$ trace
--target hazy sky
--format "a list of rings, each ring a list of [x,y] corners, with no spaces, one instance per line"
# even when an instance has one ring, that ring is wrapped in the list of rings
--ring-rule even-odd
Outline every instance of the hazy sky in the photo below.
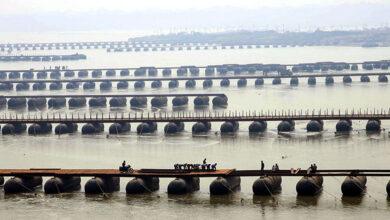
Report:
[[[265,29],[294,31],[299,30],[334,29],[377,27],[389,26],[390,22],[390,0],[0,0],[0,32],[23,32],[66,31],[120,30],[131,31],[137,30],[160,31],[205,30],[235,30],[239,29],[254,30]]]
[[[332,5],[346,3],[354,4],[365,3],[375,3],[390,4],[390,0],[108,0],[110,1],[104,0],[0,0],[0,14],[25,14],[45,12],[65,12],[74,11],[81,12],[85,11],[108,10],[135,11],[141,11],[147,9],[177,10],[184,9],[200,9],[218,7],[232,7],[254,9],[264,7],[275,7],[296,6],[296,7],[308,5]]]

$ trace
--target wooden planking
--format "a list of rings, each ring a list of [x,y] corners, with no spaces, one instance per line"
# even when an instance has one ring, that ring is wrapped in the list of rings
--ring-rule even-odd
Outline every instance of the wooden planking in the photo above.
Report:
[[[263,175],[276,176],[307,176],[306,170],[298,170],[298,172],[291,172],[291,170],[281,170],[277,171],[267,170],[262,171],[260,170],[246,170],[224,169],[219,169],[215,171],[194,171],[166,169],[147,169],[135,170],[131,172],[121,172],[117,169],[60,169],[50,168],[48,169],[37,168],[33,169],[0,169],[0,176],[74,176],[83,176],[87,177],[100,176],[136,177],[148,176],[157,177],[206,177],[229,176],[259,176]],[[317,173],[309,175],[316,176],[348,176],[352,173],[357,175],[372,176],[390,176],[390,170],[372,169],[361,169],[345,170],[347,169],[331,170],[318,170]]]
[[[85,97],[89,97],[93,98],[98,97],[181,97],[208,96],[226,96],[225,94],[221,93],[181,93],[177,94],[167,93],[161,93],[159,94],[97,94],[99,95],[93,94],[89,94],[71,95],[73,94],[67,95],[0,95],[0,98],[66,98]]]
[[[299,78],[320,77],[327,77],[360,76],[365,75],[369,76],[390,75],[390,72],[360,72],[358,73],[344,73],[322,74],[303,74],[287,76],[288,75],[249,75],[227,76],[198,76],[166,77],[143,77],[121,78],[102,78],[82,79],[78,78],[70,79],[41,79],[7,80],[0,80],[0,83],[37,83],[44,82],[42,83],[63,82],[105,82],[136,81],[151,81],[184,80],[205,80],[209,79],[213,80],[232,79],[243,79],[241,78],[249,79],[253,79],[264,78],[262,79],[271,78],[269,79],[278,78],[288,78],[295,77]],[[114,69],[95,69],[98,70],[116,70]],[[87,69],[78,69],[74,71],[89,70]],[[11,70],[21,72],[28,70]],[[12,72],[10,71],[0,70],[0,72]],[[36,71],[43,71],[45,70],[33,70]],[[70,71],[72,70],[60,70],[63,71]],[[51,70],[46,70],[47,71]]]
[[[96,122],[101,123],[124,122],[134,123],[141,122],[169,122],[173,121],[184,122],[188,122],[207,121],[211,122],[216,121],[257,121],[261,120],[266,121],[299,120],[343,120],[347,119],[354,120],[371,120],[375,119],[380,120],[390,120],[390,114],[340,114],[304,115],[295,114],[291,115],[280,115],[272,116],[273,115],[247,116],[227,115],[222,116],[202,115],[198,115],[194,114],[190,115],[173,115],[175,116],[153,114],[142,116],[129,116],[121,114],[114,117],[103,117],[99,114],[94,115],[75,117],[71,116],[69,117],[61,117],[55,118],[41,115],[33,118],[20,118],[15,117],[7,118],[0,118],[0,123],[89,123]]]
[[[144,172],[141,170],[135,170],[131,172],[121,172],[117,169],[0,169],[0,176],[22,176],[26,175],[43,176],[60,176],[64,175],[77,176],[120,176],[124,177],[147,176],[170,177],[183,176],[206,177],[211,176],[209,177],[218,176],[228,175],[234,170],[230,169],[222,169],[214,171],[193,171],[189,172],[187,171],[167,170],[164,172],[159,172],[158,168],[154,170],[156,171],[151,170],[148,172]]]

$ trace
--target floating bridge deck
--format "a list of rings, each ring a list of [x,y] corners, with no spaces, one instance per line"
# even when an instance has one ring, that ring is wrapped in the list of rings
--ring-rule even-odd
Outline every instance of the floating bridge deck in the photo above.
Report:
[[[126,177],[160,177],[164,178],[175,177],[207,177],[230,176],[259,176],[263,175],[274,176],[308,176],[307,170],[303,170],[299,169],[295,170],[280,170],[276,171],[270,170],[244,170],[228,169],[206,170],[186,170],[164,169],[143,169],[126,172],[121,172],[117,169],[62,169],[58,168],[50,169],[39,169],[36,168],[32,169],[0,169],[0,176],[82,176],[86,177],[97,176]],[[323,170],[319,170],[315,173],[310,173],[311,176],[348,176],[352,175],[367,176],[390,176],[390,170],[384,169],[325,169]]]
[[[0,98],[8,98],[6,99],[15,98],[26,98],[30,99],[35,98],[72,98],[87,97],[91,98],[104,97],[184,97],[205,96],[226,96],[225,94],[221,93],[190,93],[182,94],[184,93],[176,94],[172,93],[168,94],[162,93],[158,93],[154,94],[95,94],[87,94],[71,95],[73,94],[65,95],[0,95]]]
[[[320,78],[329,77],[341,77],[348,76],[352,77],[357,76],[357,77],[364,76],[390,75],[390,72],[363,72],[359,73],[343,73],[321,74],[310,74],[288,75],[245,75],[223,76],[194,76],[172,77],[137,77],[137,76],[130,78],[96,78],[84,79],[80,78],[68,79],[34,79],[12,80],[0,80],[0,83],[56,83],[63,82],[61,83],[72,82],[115,82],[138,81],[157,81],[180,80],[212,80],[235,79],[257,79],[261,78],[265,79],[282,78],[292,78],[294,77],[299,78],[322,77]]]
[[[120,67],[116,68],[110,67],[104,68],[106,67],[98,68],[83,68],[61,69],[28,69],[30,70],[22,69],[16,69],[0,70],[0,72],[7,72],[20,71],[18,72],[31,71],[37,72],[44,71],[83,71],[106,70],[126,70],[149,69],[154,69],[158,70],[167,69],[193,68],[197,68],[201,69],[212,68],[220,67],[224,65],[237,65],[241,66],[246,65],[255,65],[272,66],[291,67],[301,65],[313,65],[317,63],[308,63],[286,64],[270,64],[256,63],[252,63],[250,64],[220,64],[196,66],[191,65],[179,66],[160,66],[156,67],[152,66],[138,67]],[[379,60],[375,61],[355,62],[319,62],[318,64],[330,65],[331,64],[345,64],[354,65],[371,64],[381,62],[388,62],[388,60],[384,60],[380,61]],[[36,55],[39,56],[41,55]]]
[[[158,114],[146,114],[148,115],[140,114],[130,115],[120,114],[110,115],[109,117],[105,117],[101,114],[77,115],[56,116],[55,114],[49,116],[48,114],[44,115],[27,116],[10,115],[0,115],[0,123],[80,123],[103,123],[126,122],[130,123],[143,122],[193,122],[202,121],[206,122],[221,121],[279,121],[302,120],[379,120],[390,120],[390,114],[385,113],[375,114],[324,114],[312,115],[308,114],[272,115],[238,115],[234,115],[234,112],[229,115],[228,113],[218,113],[214,116],[203,114],[190,113],[182,112],[184,113],[172,114],[171,115],[162,113]]]

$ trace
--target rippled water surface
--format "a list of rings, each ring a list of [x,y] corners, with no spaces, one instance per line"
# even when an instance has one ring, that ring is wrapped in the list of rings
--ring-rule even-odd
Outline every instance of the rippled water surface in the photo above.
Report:
[[[209,162],[218,162],[218,168],[258,169],[263,159],[269,169],[272,163],[278,163],[282,169],[306,168],[313,162],[321,168],[337,169],[372,168],[388,169],[390,156],[389,135],[390,122],[382,122],[383,131],[378,134],[365,134],[365,121],[353,121],[353,131],[348,135],[335,133],[336,121],[325,121],[324,132],[309,134],[305,131],[307,121],[298,121],[294,132],[279,135],[276,130],[277,122],[269,122],[267,132],[257,135],[248,135],[249,122],[241,122],[238,134],[222,136],[218,132],[221,123],[213,123],[211,133],[201,136],[192,136],[190,123],[186,123],[185,133],[167,137],[162,132],[164,123],[160,123],[158,132],[152,135],[138,136],[135,132],[136,124],[132,124],[131,133],[115,136],[106,136],[109,123],[104,134],[83,137],[80,132],[70,135],[57,136],[53,134],[40,136],[19,135],[15,136],[0,136],[0,168],[117,168],[124,158],[135,168],[171,168],[175,162],[201,162],[205,156]],[[126,196],[125,187],[130,178],[121,178],[121,191],[107,196],[86,196],[82,191],[70,194],[46,195],[40,190],[36,194],[8,195],[0,194],[0,212],[3,219],[23,219],[27,218],[42,219],[82,219],[86,218],[103,219],[145,218],[150,219],[209,219],[213,218],[248,219],[331,219],[389,219],[390,203],[385,190],[389,178],[368,177],[366,194],[361,198],[342,198],[340,187],[344,177],[324,177],[324,191],[318,196],[311,198],[296,197],[295,187],[298,177],[283,177],[282,193],[271,197],[254,197],[251,189],[255,177],[243,177],[240,191],[228,196],[209,196],[209,186],[213,178],[202,178],[200,190],[194,194],[182,196],[168,196],[166,192],[170,179],[161,179],[160,190],[150,195]],[[182,83],[178,89],[169,90],[165,81],[161,89],[150,89],[149,83],[143,91],[135,91],[132,87],[125,91],[118,91],[114,88],[108,93],[148,93],[223,92],[230,98],[227,109],[215,109],[211,106],[200,111],[238,111],[311,110],[370,110],[377,109],[388,112],[390,88],[388,84],[378,83],[376,77],[371,77],[371,83],[360,83],[357,76],[350,85],[342,84],[341,78],[335,78],[334,86],[326,86],[323,79],[317,79],[317,86],[307,86],[307,79],[300,79],[300,85],[292,88],[286,78],[281,85],[271,85],[271,80],[266,80],[264,87],[254,88],[254,81],[249,80],[247,88],[237,88],[234,80],[229,88],[220,88],[217,80],[212,88],[203,90],[200,80],[195,89],[186,89]],[[88,60],[71,62],[21,63],[0,63],[1,69],[47,68],[57,65],[66,65],[70,68],[89,68],[196,65],[235,63],[289,63],[327,61],[359,62],[369,60],[389,59],[390,55],[388,48],[326,47],[301,47],[297,48],[281,48],[230,50],[112,53],[99,50],[50,51],[51,54],[78,52],[87,54]],[[124,112],[134,114],[136,110],[129,107],[117,109],[86,107],[82,109],[47,109],[30,111],[29,114],[51,113],[62,114]],[[51,94],[101,94],[100,90],[56,91]],[[153,109],[149,106],[136,111],[161,112],[174,110],[170,102],[164,109]],[[11,91],[1,94],[46,94],[50,91],[28,92]],[[191,98],[186,111],[195,111]],[[0,114],[16,112],[3,108]],[[18,114],[28,114],[27,109],[20,109]],[[82,186],[89,179],[82,177]],[[42,36],[46,40],[52,35]],[[41,54],[46,51],[35,51]]]

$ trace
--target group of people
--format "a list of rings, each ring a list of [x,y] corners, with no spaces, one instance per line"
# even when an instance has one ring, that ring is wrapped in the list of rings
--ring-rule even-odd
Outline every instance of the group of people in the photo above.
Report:
[[[193,164],[189,163],[179,164],[178,163],[174,164],[174,169],[177,170],[211,170],[215,171],[217,166],[217,163],[212,164],[208,164],[205,157],[202,164]]]
[[[317,169],[317,165],[314,163],[313,165],[312,163],[308,169],[310,173],[316,173]]]
[[[279,169],[279,167],[277,163],[276,164],[272,166],[272,171],[278,171]],[[261,164],[261,171],[264,171],[265,165],[262,159]]]
[[[62,70],[60,69],[64,70],[68,69],[68,66],[54,66],[54,69],[57,70]],[[53,68],[50,66],[49,69],[50,70]],[[43,68],[46,69],[46,67]]]
[[[314,163],[313,165],[312,163],[308,169],[308,173],[316,173],[317,171],[317,165]],[[279,171],[279,167],[277,163],[276,164],[272,166],[272,171]],[[263,161],[261,161],[261,171],[264,171],[264,168],[265,166]]]

